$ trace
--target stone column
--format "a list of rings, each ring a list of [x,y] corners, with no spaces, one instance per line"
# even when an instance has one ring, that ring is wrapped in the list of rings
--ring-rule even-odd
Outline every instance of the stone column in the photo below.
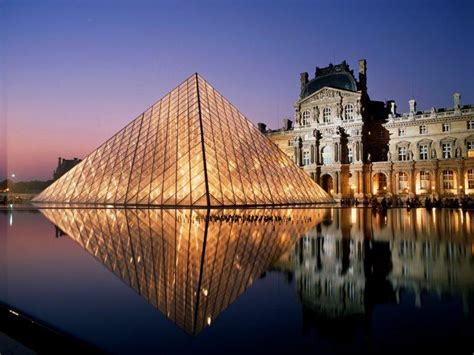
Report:
[[[411,184],[410,189],[412,193],[416,196],[416,173],[415,164],[413,163],[411,171]]]
[[[389,175],[388,180],[388,185],[389,183],[388,190],[392,195],[392,196],[394,195],[393,172],[393,167],[390,167]]]
[[[462,165],[462,163],[458,163],[459,165],[457,171],[458,169],[458,182],[457,189],[458,193],[457,193],[460,198],[463,198],[464,196],[464,192],[466,187],[464,183],[464,168]],[[462,185],[462,189],[458,188]]]

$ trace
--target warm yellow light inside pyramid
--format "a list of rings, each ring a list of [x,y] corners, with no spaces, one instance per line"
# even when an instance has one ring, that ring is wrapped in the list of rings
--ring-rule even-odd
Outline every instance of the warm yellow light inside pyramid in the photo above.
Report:
[[[34,201],[47,202],[133,205],[185,206],[243,206],[301,204],[330,202],[331,198],[305,173],[300,169],[229,102],[198,75],[194,74],[102,145],[79,164],[37,197]]]

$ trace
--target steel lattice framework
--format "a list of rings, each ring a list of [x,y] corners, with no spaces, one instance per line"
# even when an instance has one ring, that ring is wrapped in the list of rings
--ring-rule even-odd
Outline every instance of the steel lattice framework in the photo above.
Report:
[[[125,205],[197,207],[253,206],[300,204],[332,202],[332,198],[232,105],[200,76],[197,72],[144,112],[34,199],[38,202],[75,203]]]

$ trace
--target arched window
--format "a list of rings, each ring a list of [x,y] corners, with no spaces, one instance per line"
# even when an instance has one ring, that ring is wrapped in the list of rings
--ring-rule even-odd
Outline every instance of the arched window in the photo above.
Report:
[[[474,189],[474,169],[471,169],[467,170],[467,185],[468,189]]]
[[[309,125],[310,125],[310,112],[308,111],[304,111],[302,117],[302,125],[306,126]]]
[[[322,156],[322,160],[324,165],[332,164],[333,162],[333,156],[334,152],[332,148],[333,147],[327,146],[323,148],[321,152]]]
[[[421,171],[420,174],[420,189],[422,190],[429,191],[430,189],[430,175],[429,171]]]
[[[323,121],[326,123],[330,123],[331,121],[331,109],[327,107],[325,109],[324,107],[323,114]]]
[[[353,114],[354,108],[352,104],[349,104],[344,107],[344,120],[352,120],[354,118]]]
[[[374,192],[374,194],[383,194],[387,192],[387,176],[383,173],[378,173],[373,176]]]
[[[443,188],[444,189],[454,189],[454,171],[452,170],[444,170],[442,174]]]
[[[408,190],[408,174],[404,172],[400,172],[398,175],[399,191]]]

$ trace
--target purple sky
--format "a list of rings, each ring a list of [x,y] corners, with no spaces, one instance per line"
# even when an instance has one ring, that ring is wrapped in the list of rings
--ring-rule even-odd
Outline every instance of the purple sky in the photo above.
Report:
[[[76,1],[0,0],[0,178],[15,172],[17,180],[49,179],[59,157],[83,157],[193,72],[198,72],[254,122],[267,122],[271,128],[279,128],[282,117],[293,117],[292,106],[299,93],[299,72],[307,71],[313,76],[315,67],[345,60],[357,71],[357,59],[367,58],[369,94],[377,100],[395,99],[401,112],[407,111],[409,98],[414,97],[420,109],[452,106],[452,93],[461,92],[463,104],[474,103],[474,1],[275,1],[136,1],[98,0]]]

